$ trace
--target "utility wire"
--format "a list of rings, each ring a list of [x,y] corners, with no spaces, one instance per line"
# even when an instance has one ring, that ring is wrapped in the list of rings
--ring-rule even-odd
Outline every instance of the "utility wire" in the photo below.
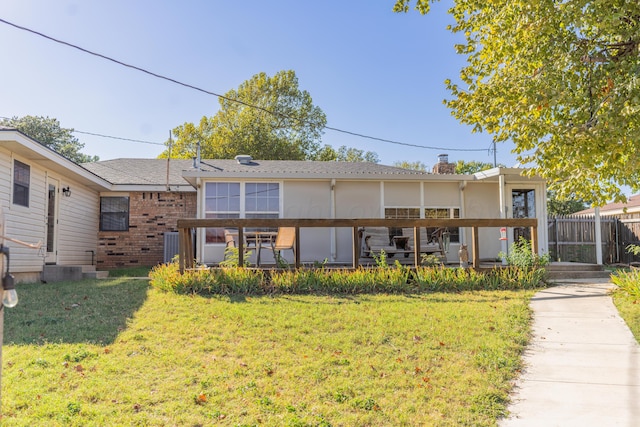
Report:
[[[49,40],[81,51],[128,68],[130,68],[163,80],[229,101],[237,103],[247,107],[259,110],[275,116],[292,120],[300,120],[280,113],[274,112],[263,107],[251,104],[238,99],[230,98],[220,94],[152,72],[146,69],[120,61],[105,55],[89,50],[68,42],[60,40],[29,28],[22,26],[16,24],[0,18],[0,22],[4,23],[13,27],[39,36]],[[485,149],[461,149],[459,148],[427,146],[396,141],[372,136],[328,126],[323,127],[329,130],[362,138],[393,144],[425,149],[447,151],[453,151],[476,152],[485,151]],[[115,138],[126,140],[126,138]]]

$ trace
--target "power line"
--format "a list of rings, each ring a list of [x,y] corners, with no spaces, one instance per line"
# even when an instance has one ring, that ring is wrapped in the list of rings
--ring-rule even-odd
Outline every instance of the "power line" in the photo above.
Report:
[[[83,48],[79,46],[47,35],[23,26],[18,25],[0,18],[0,22],[4,23],[13,27],[39,36],[49,40],[81,51],[128,68],[133,69],[152,76],[185,87],[232,102],[240,104],[244,106],[262,111],[275,116],[292,120],[300,120],[280,113],[274,112],[263,107],[251,104],[238,99],[234,99],[172,78],[161,75],[140,67],[123,62],[102,54]],[[428,146],[401,142],[372,136],[328,126],[325,126],[325,129],[362,138],[388,143],[392,144],[432,150],[475,152],[485,151],[485,149],[461,149],[457,148]],[[128,140],[125,138],[116,138],[117,139]]]
[[[85,134],[100,137],[114,139],[127,141],[148,144],[165,146],[165,144],[163,143],[154,142],[134,139],[119,137],[101,134],[83,131],[75,130],[71,132],[76,133]]]

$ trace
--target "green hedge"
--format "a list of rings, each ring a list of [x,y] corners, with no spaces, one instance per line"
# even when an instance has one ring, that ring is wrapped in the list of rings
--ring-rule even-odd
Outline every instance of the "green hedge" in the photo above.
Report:
[[[296,270],[279,270],[268,272],[262,270],[237,267],[206,268],[187,271],[181,275],[176,262],[155,267],[150,273],[151,285],[161,290],[183,294],[189,293],[217,295],[252,294],[348,294],[389,293],[400,294],[430,292],[454,292],[472,290],[501,290],[534,289],[545,286],[546,270],[538,267],[526,268],[511,267],[503,268],[498,267],[485,271],[477,271],[472,269],[437,267],[421,267],[414,269],[404,266],[349,269],[307,268]]]

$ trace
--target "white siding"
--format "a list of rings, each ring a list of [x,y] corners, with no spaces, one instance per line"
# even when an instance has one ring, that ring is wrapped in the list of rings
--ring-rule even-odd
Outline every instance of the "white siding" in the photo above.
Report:
[[[5,218],[5,233],[9,237],[29,243],[44,242],[45,236],[46,206],[45,171],[32,161],[16,156],[12,158],[12,154],[2,151],[3,163],[8,161],[8,174],[2,174],[2,180],[8,180],[9,196],[7,201],[3,200],[3,207]],[[10,272],[40,272],[44,263],[43,250],[32,249],[10,242],[5,242],[10,248]],[[12,204],[13,159],[18,160],[30,166],[29,208]]]
[[[0,167],[5,173],[0,174],[0,203],[4,212],[6,228],[5,233],[9,237],[29,243],[43,242],[43,246],[39,251],[9,242],[5,242],[11,249],[10,270],[17,273],[41,272],[45,261],[46,225],[48,196],[47,175],[59,180],[59,188],[70,186],[72,193],[71,197],[64,197],[59,191],[57,198],[59,204],[58,217],[58,248],[57,265],[91,265],[91,254],[85,251],[97,249],[98,209],[98,193],[85,186],[51,173],[45,168],[33,161],[16,155],[4,149],[0,149]],[[25,207],[12,204],[13,158],[30,166],[29,206]]]
[[[421,203],[420,192],[420,183],[416,182],[414,183],[384,182],[384,205],[390,207],[419,207]]]
[[[57,265],[91,265],[92,257],[91,251],[95,252],[97,248],[97,232],[99,225],[99,194],[73,181],[61,180],[61,187],[69,186],[71,190],[71,197],[64,197],[60,191],[58,199],[59,203],[58,239],[57,246]]]

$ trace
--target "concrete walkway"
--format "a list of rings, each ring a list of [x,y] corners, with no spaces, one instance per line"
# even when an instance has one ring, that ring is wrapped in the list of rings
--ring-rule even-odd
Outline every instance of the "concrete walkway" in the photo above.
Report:
[[[509,409],[510,417],[499,421],[500,427],[541,426],[599,426],[640,426],[640,347],[614,306],[608,293],[613,286],[608,280],[594,279],[587,281],[566,282],[537,293],[531,302],[534,317],[532,342],[525,352],[525,369],[516,386]]]

